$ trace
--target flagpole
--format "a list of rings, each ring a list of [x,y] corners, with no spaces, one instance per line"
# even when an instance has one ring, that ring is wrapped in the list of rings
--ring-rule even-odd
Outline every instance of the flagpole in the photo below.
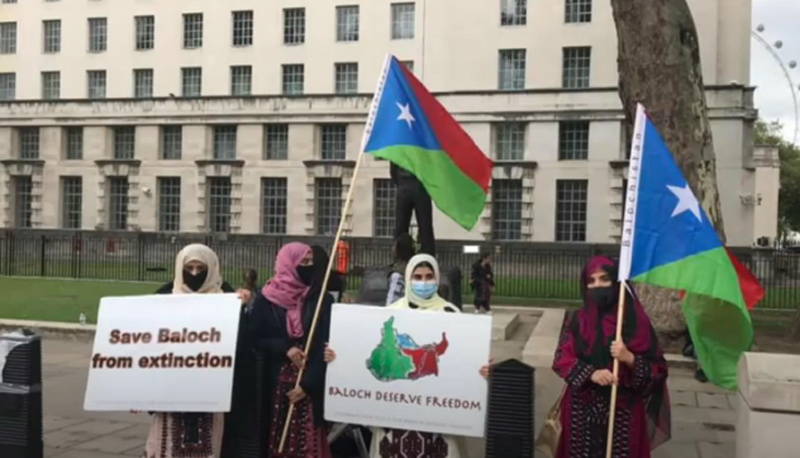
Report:
[[[355,186],[367,143],[371,135],[380,100],[382,96],[386,78],[393,57],[387,53],[365,126],[361,147],[356,162],[348,191],[345,200],[338,227],[334,238],[333,245],[324,277],[319,297],[316,306],[311,326],[305,342],[304,351],[308,355],[314,338],[322,304],[326,294],[331,271],[336,257],[336,248],[341,238],[352,199]],[[283,451],[294,411],[294,402],[289,407],[285,421],[277,453],[283,453]],[[296,390],[299,386],[304,374],[305,366],[299,370],[295,385]]]
[[[613,446],[614,425],[618,392],[618,385],[616,382],[612,385],[611,392],[611,396],[609,412],[609,422],[606,453],[606,458],[612,458]],[[622,328],[624,316],[625,298],[625,283],[623,280],[620,284],[618,304],[616,330],[615,341],[622,341]],[[614,358],[613,367],[613,373],[614,379],[617,379],[619,374],[619,359]]]

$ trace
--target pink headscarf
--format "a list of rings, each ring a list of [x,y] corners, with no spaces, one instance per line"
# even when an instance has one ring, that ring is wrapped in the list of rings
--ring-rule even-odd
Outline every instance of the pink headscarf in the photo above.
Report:
[[[286,310],[287,332],[290,338],[298,338],[304,335],[301,316],[303,302],[308,291],[309,287],[302,283],[298,276],[297,269],[304,257],[310,253],[311,249],[308,245],[298,242],[293,242],[283,246],[277,254],[274,275],[262,289],[263,296],[274,304]]]

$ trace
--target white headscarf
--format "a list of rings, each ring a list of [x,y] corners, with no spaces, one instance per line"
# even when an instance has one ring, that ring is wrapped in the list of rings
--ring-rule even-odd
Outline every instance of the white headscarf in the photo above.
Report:
[[[448,302],[436,293],[429,299],[421,298],[412,292],[411,285],[414,270],[422,263],[430,264],[434,272],[435,280],[438,287],[440,280],[440,273],[438,263],[434,257],[427,254],[418,254],[411,258],[406,266],[405,277],[405,296],[394,303],[389,307],[406,309],[411,308],[409,304],[414,304],[422,310],[429,311],[446,311],[459,312],[459,309],[452,304]]]
[[[191,244],[186,246],[176,255],[175,274],[173,285],[173,294],[212,293],[221,293],[223,280],[220,271],[220,267],[218,257],[214,251],[207,246],[202,244]],[[207,275],[205,281],[199,290],[195,292],[185,285],[183,278],[183,271],[186,265],[193,261],[202,262],[207,267]]]

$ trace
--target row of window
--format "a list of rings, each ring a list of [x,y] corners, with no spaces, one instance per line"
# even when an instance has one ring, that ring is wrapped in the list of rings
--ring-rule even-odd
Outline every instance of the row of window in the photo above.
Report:
[[[590,87],[591,63],[591,47],[565,47],[562,51],[562,88],[567,89],[584,89]],[[526,49],[521,49],[499,50],[498,61],[498,90],[524,90],[526,85]],[[359,93],[359,62],[334,63],[334,93],[343,95]],[[229,67],[230,96],[253,96],[253,67],[249,65],[238,65]],[[282,95],[303,95],[305,91],[305,64],[282,64]],[[185,67],[181,69],[180,97],[202,97],[203,73],[202,67]],[[154,94],[154,68],[133,69],[133,83],[132,94],[134,98],[152,98]],[[107,95],[107,70],[87,70],[86,75],[86,96],[90,99],[105,99]],[[61,99],[61,71],[46,71],[41,73],[41,98],[45,100]],[[0,100],[16,100],[17,73],[0,73]],[[403,61],[410,71],[414,71],[414,61]]]
[[[391,40],[414,39],[415,23],[415,3],[392,3],[391,7]],[[360,37],[360,9],[358,5],[336,6],[336,42],[357,42]],[[285,8],[283,12],[283,43],[289,45],[298,45],[306,42],[306,8]],[[248,10],[231,12],[231,45],[235,47],[253,46],[254,37],[254,11]],[[204,13],[183,13],[183,49],[199,49],[203,47],[204,33]],[[135,34],[135,50],[144,51],[155,49],[155,16],[151,15],[134,16]],[[105,17],[87,18],[88,36],[88,51],[94,53],[106,52],[109,32],[108,21]],[[527,24],[527,0],[501,0],[500,22],[502,26],[521,26]],[[62,44],[62,24],[60,19],[42,20],[43,53],[60,53]],[[592,0],[565,0],[565,23],[589,23],[592,17]],[[17,42],[17,22],[2,22],[0,26],[0,54],[16,54]]]
[[[491,155],[496,161],[525,161],[527,124],[519,121],[493,124],[493,141]],[[559,126],[559,160],[589,160],[589,143],[590,121],[560,121]],[[347,124],[321,124],[319,128],[319,157],[323,160],[345,160],[347,151]],[[289,124],[266,124],[263,131],[263,160],[289,160]],[[237,147],[238,127],[234,125],[213,126],[213,140],[212,159],[231,160],[237,158]],[[183,153],[183,125],[166,125],[159,128],[159,160],[181,160]],[[136,159],[136,126],[120,126],[112,128],[113,142],[112,158],[122,160]],[[26,127],[17,129],[18,143],[18,158],[28,160],[40,159],[41,154],[40,131],[38,127]],[[67,160],[81,160],[84,156],[83,127],[66,127],[64,131],[63,158]]]
[[[556,241],[579,242],[586,240],[588,180],[557,180],[556,185]],[[492,237],[496,240],[523,240],[523,188],[521,180],[492,180]],[[261,178],[261,233],[277,235],[287,234],[288,178]],[[343,186],[341,178],[316,178],[315,183],[315,228],[318,235],[333,235],[338,227],[343,206],[342,197]],[[206,214],[208,229],[213,232],[230,232],[232,217],[232,184],[228,177],[208,177],[207,182]],[[157,227],[160,232],[181,232],[181,177],[157,177]],[[389,179],[375,179],[373,189],[373,236],[378,237],[392,237],[394,228],[396,189]],[[83,222],[83,178],[79,176],[61,176],[61,226],[65,229],[81,229]],[[128,230],[129,196],[128,177],[109,177],[107,181],[107,224],[109,230]],[[16,227],[32,227],[33,184],[30,176],[13,177]]]

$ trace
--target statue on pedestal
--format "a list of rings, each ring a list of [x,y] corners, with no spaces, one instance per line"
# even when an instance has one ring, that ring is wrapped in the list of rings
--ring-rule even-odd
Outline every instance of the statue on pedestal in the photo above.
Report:
[[[397,189],[396,200],[396,219],[394,235],[396,238],[403,234],[409,233],[412,211],[416,218],[420,248],[420,252],[435,256],[435,243],[433,227],[433,215],[431,198],[420,181],[410,172],[392,163],[390,167],[390,176]]]

